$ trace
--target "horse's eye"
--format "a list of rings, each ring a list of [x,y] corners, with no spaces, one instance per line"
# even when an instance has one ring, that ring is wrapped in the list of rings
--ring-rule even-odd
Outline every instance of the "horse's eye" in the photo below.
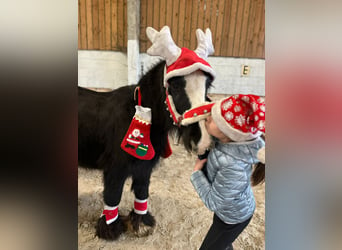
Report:
[[[175,76],[177,77],[174,77],[168,80],[169,86],[170,88],[177,89],[181,89],[185,88],[185,80],[183,76],[178,76],[180,77]]]

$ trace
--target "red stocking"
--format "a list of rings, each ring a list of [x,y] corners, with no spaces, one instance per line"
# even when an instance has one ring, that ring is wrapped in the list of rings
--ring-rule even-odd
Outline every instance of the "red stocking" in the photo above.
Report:
[[[138,105],[134,107],[136,108],[136,112],[131,123],[127,132],[121,144],[121,148],[128,153],[135,157],[139,159],[145,160],[149,160],[153,158],[155,154],[155,152],[150,140],[151,116],[152,116],[150,108],[144,107]]]

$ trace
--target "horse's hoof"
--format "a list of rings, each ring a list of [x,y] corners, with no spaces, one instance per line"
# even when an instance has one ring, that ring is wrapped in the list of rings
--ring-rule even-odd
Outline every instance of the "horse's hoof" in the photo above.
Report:
[[[156,224],[154,217],[148,212],[147,213],[143,215],[137,214],[132,210],[128,216],[123,220],[126,224],[129,231],[133,232],[136,236],[141,237],[147,236],[153,233],[155,228],[155,224]]]
[[[123,222],[120,215],[115,221],[108,225],[107,226],[105,216],[101,216],[103,217],[100,217],[96,226],[96,235],[100,238],[108,240],[114,240],[118,239],[119,236],[127,230],[127,226]]]

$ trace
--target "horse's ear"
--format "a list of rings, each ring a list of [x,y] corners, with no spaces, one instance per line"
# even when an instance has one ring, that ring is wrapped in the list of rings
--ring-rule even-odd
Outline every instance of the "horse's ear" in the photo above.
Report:
[[[147,36],[152,43],[152,45],[147,51],[148,54],[154,56],[159,56],[163,57],[166,61],[166,65],[170,65],[175,61],[176,61],[180,54],[181,54],[181,50],[175,43],[172,38],[169,27],[168,26],[164,26],[159,32],[152,28],[151,27],[147,27],[146,32]]]
[[[198,45],[195,51],[198,56],[204,59],[205,59],[210,55],[214,53],[214,49],[212,41],[212,34],[209,28],[207,28],[205,34],[201,29],[197,29],[196,32],[197,43]]]

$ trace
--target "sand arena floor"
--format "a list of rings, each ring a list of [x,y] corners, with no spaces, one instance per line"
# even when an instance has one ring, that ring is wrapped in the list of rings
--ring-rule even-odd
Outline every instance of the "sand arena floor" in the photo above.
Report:
[[[152,250],[197,250],[211,225],[213,213],[206,208],[195,191],[190,181],[190,177],[196,157],[187,153],[182,145],[172,145],[173,153],[168,159],[161,159],[154,171],[151,178],[149,204],[149,210],[154,216],[156,220],[156,226],[152,235],[139,238],[131,233],[125,233],[116,241],[106,241],[95,237],[95,226],[103,208],[102,193],[103,189],[102,172],[98,170],[90,170],[79,168],[78,173],[78,249]],[[251,222],[245,230],[233,244],[235,249],[265,249],[265,183],[253,188],[257,203],[257,207]],[[132,179],[128,179],[125,184],[121,202],[119,206],[119,213],[127,215],[133,206],[134,196],[130,189]]]

